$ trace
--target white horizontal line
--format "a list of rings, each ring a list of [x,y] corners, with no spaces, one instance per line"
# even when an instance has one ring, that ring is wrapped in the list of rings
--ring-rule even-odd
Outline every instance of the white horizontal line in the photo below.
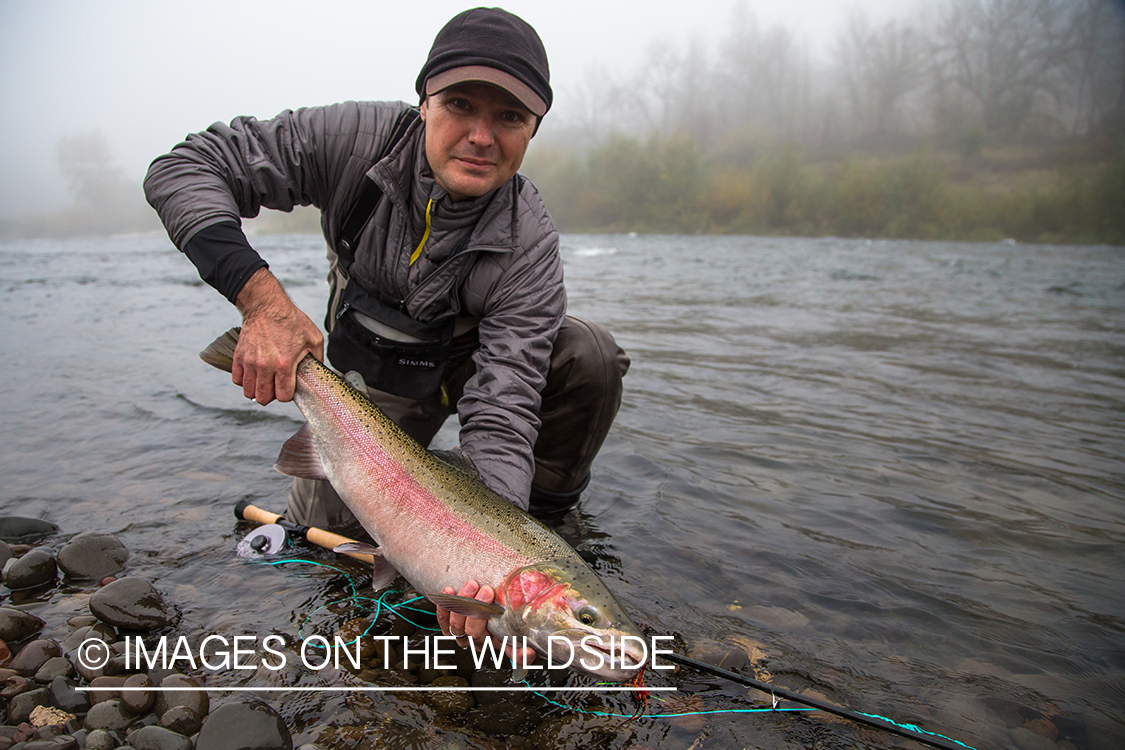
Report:
[[[335,692],[339,691],[364,692],[426,691],[443,692],[460,691],[467,692],[667,692],[677,692],[677,687],[635,687],[631,686],[619,687],[602,686],[590,687],[475,687],[415,686],[329,687],[308,686],[284,687],[210,687],[122,687],[79,687],[74,689],[80,692],[114,691],[125,692],[151,691],[160,692],[206,692],[210,691],[227,692]]]

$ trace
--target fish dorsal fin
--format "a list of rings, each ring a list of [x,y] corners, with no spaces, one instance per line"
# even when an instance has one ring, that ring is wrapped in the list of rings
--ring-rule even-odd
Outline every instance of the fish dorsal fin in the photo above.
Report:
[[[311,429],[306,422],[298,431],[283,444],[274,468],[281,473],[295,477],[318,480],[328,480],[317,450]]]
[[[472,461],[464,452],[456,448],[449,450],[439,450],[431,451],[432,456],[445,464],[472,476],[479,477],[479,473]]]

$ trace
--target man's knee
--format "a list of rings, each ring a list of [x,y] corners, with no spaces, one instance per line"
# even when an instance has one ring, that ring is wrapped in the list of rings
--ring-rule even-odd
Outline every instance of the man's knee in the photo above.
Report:
[[[621,382],[630,365],[630,360],[607,329],[598,324],[568,316],[561,327],[555,342],[545,395],[551,392],[565,390],[574,395],[585,395],[591,399],[610,398],[619,402],[621,393]]]

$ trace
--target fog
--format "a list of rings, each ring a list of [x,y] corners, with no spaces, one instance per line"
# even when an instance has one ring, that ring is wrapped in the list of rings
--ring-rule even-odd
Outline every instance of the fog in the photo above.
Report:
[[[270,0],[266,2],[201,1],[174,5],[134,0],[86,2],[0,0],[0,219],[50,212],[73,203],[74,197],[59,171],[58,148],[65,140],[100,132],[108,149],[106,159],[130,181],[139,184],[150,161],[188,134],[241,114],[268,117],[283,109],[351,99],[415,99],[413,82],[439,26],[469,4],[436,0],[425,3]],[[576,0],[562,4],[514,0],[504,5],[536,27],[548,49],[556,100],[544,130],[565,119],[583,84],[601,71],[636,70],[654,44],[680,48],[694,40],[706,46],[723,35],[731,20],[736,0],[696,0],[692,2]],[[814,0],[748,1],[740,3],[764,26],[784,25],[815,54],[826,55],[847,14],[861,6],[875,25],[910,11],[906,4],[892,0]]]

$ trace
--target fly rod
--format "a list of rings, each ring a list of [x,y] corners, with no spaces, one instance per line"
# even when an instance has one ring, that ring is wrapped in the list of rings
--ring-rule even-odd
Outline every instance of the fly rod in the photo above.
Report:
[[[678,664],[771,694],[775,697],[779,697],[881,729],[915,741],[945,750],[973,750],[968,745],[939,735],[933,734],[909,725],[902,725],[885,718],[857,712],[783,688],[775,686],[678,654],[661,652],[660,656]]]

